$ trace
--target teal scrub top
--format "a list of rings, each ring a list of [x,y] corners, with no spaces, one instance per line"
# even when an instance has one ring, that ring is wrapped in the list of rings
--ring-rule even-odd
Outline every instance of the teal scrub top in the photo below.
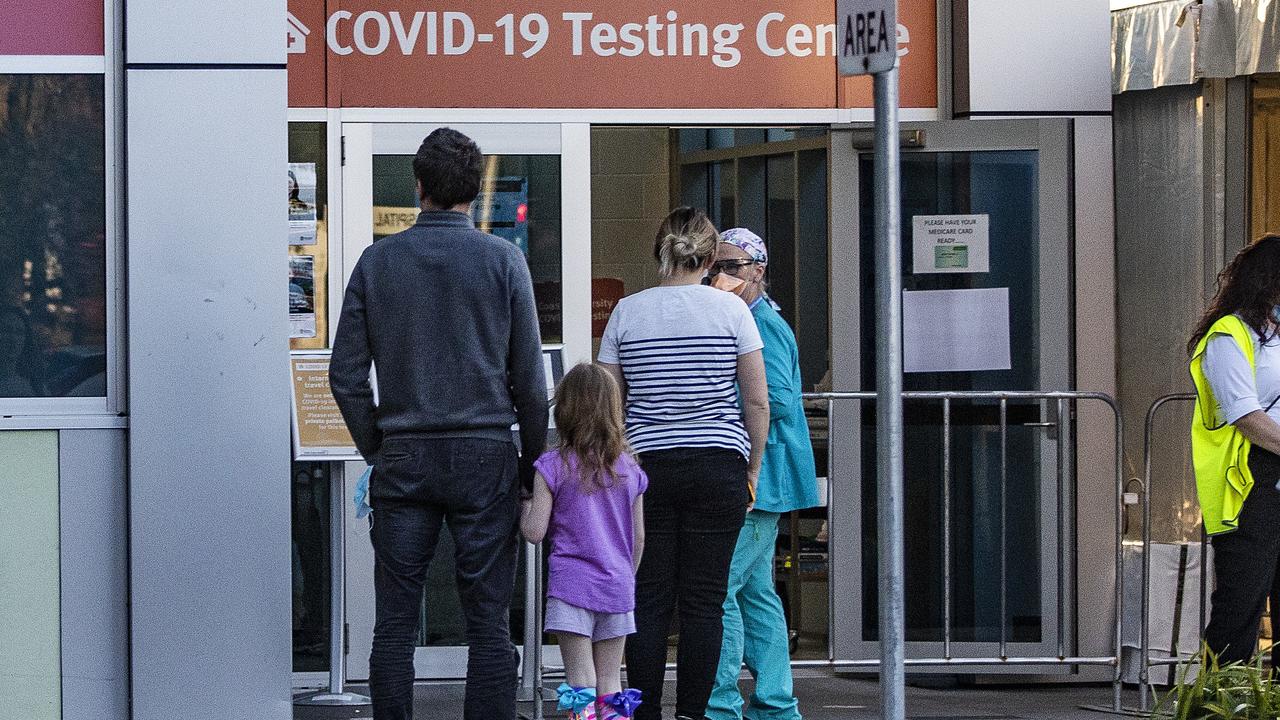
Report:
[[[802,400],[802,387],[797,344],[792,330],[766,298],[751,309],[763,342],[763,356],[767,380],[770,415],[769,433],[756,492],[755,509],[780,513],[817,506],[819,501],[814,457]]]

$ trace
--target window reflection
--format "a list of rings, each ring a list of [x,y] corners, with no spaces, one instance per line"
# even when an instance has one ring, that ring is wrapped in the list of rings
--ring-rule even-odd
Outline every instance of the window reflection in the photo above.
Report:
[[[486,155],[480,195],[473,204],[471,212],[478,228],[513,243],[524,252],[529,266],[539,316],[542,341],[548,344],[562,342],[561,271],[561,191],[560,157],[556,155]],[[373,162],[374,240],[405,230],[416,222],[419,210],[412,168],[412,155],[374,155]]]
[[[0,397],[106,396],[106,255],[105,159],[103,79],[100,75],[0,75]]]

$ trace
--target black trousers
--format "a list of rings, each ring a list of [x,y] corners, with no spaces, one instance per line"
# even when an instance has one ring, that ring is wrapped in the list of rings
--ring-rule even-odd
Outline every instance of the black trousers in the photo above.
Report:
[[[1257,654],[1260,621],[1270,598],[1273,631],[1280,631],[1280,541],[1280,492],[1275,488],[1280,476],[1280,457],[1254,445],[1248,459],[1255,483],[1243,506],[1237,530],[1212,537],[1215,584],[1210,621],[1206,630],[1206,642],[1223,664],[1239,661],[1247,662]],[[1280,650],[1272,649],[1272,668],[1280,668]]]
[[[516,451],[512,443],[465,439],[393,439],[386,441],[375,463],[370,488],[375,575],[376,618],[370,664],[370,689],[374,720],[410,720],[413,715],[414,651],[424,584],[442,526],[446,521],[456,547],[457,585],[465,616],[468,653],[464,709],[460,716],[466,720],[514,720],[518,657],[510,636],[510,608],[516,569],[518,506]]]
[[[675,609],[679,610],[679,646],[677,654],[677,686],[676,715],[703,719],[718,667],[723,633],[722,616],[731,561],[748,502],[746,462],[740,454],[731,450],[682,448],[641,454],[639,463],[650,479],[644,502],[645,549],[636,579],[636,633],[628,638],[625,649],[628,684],[643,693],[643,701],[636,711],[635,720],[658,720],[661,716],[661,702],[667,655],[667,639]]]

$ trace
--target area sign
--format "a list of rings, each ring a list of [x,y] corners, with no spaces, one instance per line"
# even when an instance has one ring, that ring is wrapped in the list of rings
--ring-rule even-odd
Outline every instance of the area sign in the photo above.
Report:
[[[845,76],[875,74],[892,69],[897,61],[897,0],[837,0],[836,24],[839,74]]]

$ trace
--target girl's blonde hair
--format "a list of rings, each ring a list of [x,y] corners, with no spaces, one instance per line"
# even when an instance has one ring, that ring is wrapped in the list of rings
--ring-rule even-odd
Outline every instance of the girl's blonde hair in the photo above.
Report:
[[[703,211],[684,206],[674,209],[660,225],[655,238],[654,255],[659,264],[658,273],[664,280],[681,271],[691,272],[706,267],[715,255],[720,238],[719,234],[713,223]]]
[[[576,456],[581,487],[587,493],[615,486],[617,476],[614,468],[619,457],[631,451],[626,439],[620,387],[611,373],[595,363],[580,363],[567,373],[556,390],[554,414],[562,460],[568,469],[567,452]]]

